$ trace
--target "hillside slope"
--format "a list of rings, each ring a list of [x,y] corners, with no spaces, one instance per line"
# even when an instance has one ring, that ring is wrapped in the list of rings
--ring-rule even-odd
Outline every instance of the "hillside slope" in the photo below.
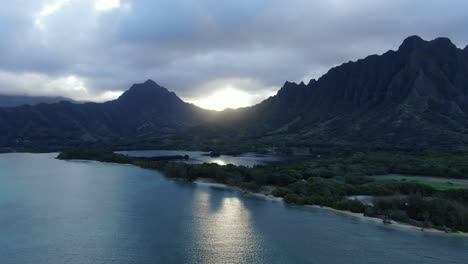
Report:
[[[229,131],[236,130],[235,134],[250,137],[293,138],[311,142],[396,144],[404,146],[438,144],[443,145],[464,144],[468,143],[468,48],[459,49],[446,38],[439,38],[428,42],[414,35],[406,39],[397,51],[389,51],[381,55],[373,55],[355,62],[348,62],[332,69],[318,80],[313,80],[306,85],[286,82],[276,95],[255,106],[224,113],[223,120],[229,120],[224,128]]]

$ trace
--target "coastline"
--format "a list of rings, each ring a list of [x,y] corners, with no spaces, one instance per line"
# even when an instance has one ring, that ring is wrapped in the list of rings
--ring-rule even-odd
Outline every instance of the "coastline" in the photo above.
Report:
[[[380,224],[392,228],[396,228],[441,235],[461,237],[468,238],[468,233],[459,231],[453,232],[447,232],[443,230],[432,228],[422,228],[418,226],[392,220],[391,219],[390,224],[384,224],[381,218],[366,216],[361,213],[353,213],[353,212],[335,209],[330,207],[313,205],[298,205],[290,204],[294,206],[305,208],[323,209],[353,217],[363,220],[372,222],[375,224]],[[246,190],[242,188],[217,182],[210,178],[199,178],[192,183],[200,185],[232,190],[240,192],[246,195],[268,200],[270,201],[279,202],[286,204],[281,197],[276,197],[270,194],[274,187],[275,186],[264,186],[262,192],[255,192]],[[106,162],[106,163],[139,167],[145,169],[149,169],[134,164],[122,163]],[[73,161],[90,162],[101,162],[103,161],[91,160],[70,159]]]
[[[200,178],[194,181],[194,183],[198,185],[225,189],[237,191],[247,195],[265,199],[268,200],[278,202],[282,202],[283,204],[283,198],[279,197],[276,197],[266,193],[258,192],[254,192],[243,189],[239,187],[227,185],[228,184],[218,183],[212,179],[206,178]]]
[[[423,228],[402,222],[398,222],[391,219],[391,224],[383,224],[383,220],[379,218],[375,217],[366,216],[361,213],[355,213],[348,211],[344,211],[336,209],[329,207],[313,205],[306,205],[303,207],[311,208],[328,210],[337,213],[345,215],[350,216],[363,220],[386,226],[386,227],[402,229],[419,232],[432,234],[452,236],[464,237],[468,238],[468,233],[462,232],[456,231],[458,232],[444,232],[444,231],[432,228]]]
[[[418,232],[423,233],[433,234],[447,236],[454,236],[459,237],[468,238],[468,233],[462,232],[447,232],[440,230],[432,228],[423,228],[405,223],[391,220],[391,224],[383,224],[382,219],[375,217],[366,216],[361,213],[354,213],[349,211],[345,211],[336,209],[330,207],[314,205],[295,205],[297,206],[305,208],[321,209],[340,214],[353,217],[362,220],[382,225],[386,227]],[[238,187],[227,185],[222,183],[218,183],[211,179],[207,178],[200,178],[194,181],[195,184],[205,186],[225,189],[237,191],[247,195],[256,197],[272,201],[286,204],[282,197],[275,197],[271,195],[265,193],[248,191]]]

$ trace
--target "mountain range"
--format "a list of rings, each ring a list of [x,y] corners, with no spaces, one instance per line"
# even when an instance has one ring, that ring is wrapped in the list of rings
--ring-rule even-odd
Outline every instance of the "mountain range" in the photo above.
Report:
[[[77,103],[79,103],[71,99],[63,97],[56,97],[38,96],[16,95],[0,95],[0,107],[14,107],[24,105],[35,105],[43,103],[49,104],[53,103],[57,103],[63,101],[65,101]]]
[[[458,49],[448,38],[438,38],[428,42],[415,35],[406,39],[396,51],[389,51],[381,55],[373,55],[355,62],[348,62],[334,68],[317,80],[311,80],[307,85],[303,83],[298,84],[286,82],[276,95],[253,107],[241,110],[242,114],[238,113],[234,127],[241,127],[240,133],[259,136],[286,135],[286,138],[303,139],[307,141],[337,143],[361,142],[407,146],[414,145],[453,145],[467,142],[468,124],[468,48]]]
[[[112,141],[122,138],[131,138],[136,139],[154,135],[172,134],[181,129],[202,123],[211,112],[184,102],[172,92],[160,86],[153,81],[149,80],[144,83],[134,85],[117,99],[103,103],[87,103],[77,104],[65,101],[49,104],[27,105],[11,108],[0,108],[0,145],[7,146],[22,145],[26,144],[35,146],[52,145],[60,146],[88,142],[100,142]]]
[[[317,80],[312,80],[307,84],[286,82],[277,94],[254,106],[218,112],[206,110],[182,101],[178,96],[150,80],[133,86],[116,100],[103,103],[92,103],[76,104],[68,102],[22,106],[11,108],[0,108],[0,146],[35,145],[61,146],[86,142],[111,142],[118,145],[118,141],[162,141],[170,139],[193,142],[216,142],[222,140],[241,142],[253,141],[269,144],[287,143],[304,144],[366,144],[408,147],[444,146],[448,147],[463,146],[468,142],[468,46],[464,49],[457,48],[448,38],[438,38],[428,42],[415,35],[406,39],[396,51],[391,50],[381,55],[372,55],[358,61],[348,62],[333,68]]]

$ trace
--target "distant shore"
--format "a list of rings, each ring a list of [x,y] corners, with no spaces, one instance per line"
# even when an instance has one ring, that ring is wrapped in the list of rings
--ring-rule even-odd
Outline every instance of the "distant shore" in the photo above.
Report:
[[[354,213],[349,211],[345,211],[336,209],[330,207],[314,205],[305,205],[300,207],[319,209],[327,210],[336,213],[354,217],[359,219],[386,226],[386,227],[395,228],[414,231],[440,235],[455,236],[464,237],[468,238],[468,233],[462,232],[447,232],[440,230],[432,228],[423,228],[405,223],[395,221],[391,219],[391,224],[384,224],[382,219],[375,217],[367,216],[361,213]],[[273,196],[269,194],[261,192],[256,192],[248,191],[238,187],[227,185],[222,183],[218,183],[211,179],[207,178],[200,178],[194,181],[197,185],[207,186],[212,187],[232,190],[240,192],[247,195],[273,201],[278,202],[284,203],[283,198]]]

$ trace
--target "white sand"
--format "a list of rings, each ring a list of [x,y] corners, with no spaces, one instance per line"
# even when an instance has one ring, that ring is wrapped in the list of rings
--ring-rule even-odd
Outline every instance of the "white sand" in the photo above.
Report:
[[[257,193],[244,190],[238,187],[230,186],[225,184],[217,183],[211,179],[205,178],[200,178],[194,182],[199,185],[208,186],[233,190],[241,192],[248,195],[257,197],[273,201],[280,202],[284,202],[282,198],[270,195],[263,193]],[[405,223],[397,222],[392,220],[390,224],[386,224],[387,227],[402,229],[421,232],[425,232],[433,234],[445,235],[450,236],[457,236],[468,237],[468,233],[460,232],[453,232],[447,233],[443,231],[431,228],[427,228],[421,229],[421,227],[413,226]],[[379,218],[366,216],[361,213],[355,213],[348,211],[343,211],[328,207],[313,205],[307,205],[303,207],[327,210],[338,213],[358,218],[369,222],[378,223],[383,225],[383,221]]]

